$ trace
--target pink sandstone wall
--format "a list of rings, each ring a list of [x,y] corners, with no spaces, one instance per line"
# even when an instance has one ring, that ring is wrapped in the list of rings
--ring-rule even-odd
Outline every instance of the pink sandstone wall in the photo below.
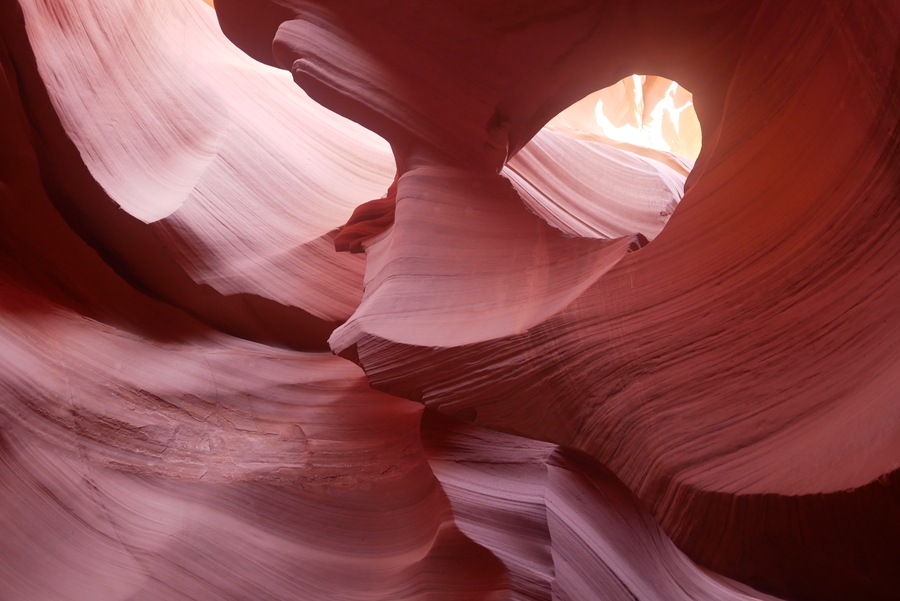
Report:
[[[0,0],[0,601],[276,599],[293,600],[899,599],[900,590],[900,12],[897,2],[766,0],[595,1],[217,0],[215,10],[200,0]],[[676,154],[622,147],[565,123],[541,129],[563,109],[635,72],[673,79],[691,91],[703,138],[697,163]]]

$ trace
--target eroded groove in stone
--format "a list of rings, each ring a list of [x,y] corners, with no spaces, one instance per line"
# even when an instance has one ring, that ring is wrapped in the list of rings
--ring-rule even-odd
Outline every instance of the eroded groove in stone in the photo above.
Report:
[[[0,0],[0,472],[0,599],[278,599],[897,599],[900,552],[900,353],[900,205],[900,12],[891,4],[780,2],[547,2],[251,0],[161,0],[143,2]],[[696,161],[660,149],[641,151],[567,117],[542,128],[568,106],[613,98],[596,92],[636,73],[652,73],[687,86],[702,125],[702,149]]]

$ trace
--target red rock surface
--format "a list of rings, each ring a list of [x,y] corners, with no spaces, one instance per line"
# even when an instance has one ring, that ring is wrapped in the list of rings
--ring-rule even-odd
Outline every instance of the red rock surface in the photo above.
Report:
[[[0,0],[0,533],[1,600],[298,599],[900,599],[900,235],[900,7],[894,3],[733,1],[560,2],[217,0],[215,10],[199,0]],[[585,108],[601,97],[611,124],[623,127],[637,103],[612,85],[635,72],[670,78],[692,92],[704,144],[697,160],[621,144],[590,124]],[[699,132],[686,126],[675,151],[688,153]],[[662,79],[649,77],[643,97],[663,98]]]

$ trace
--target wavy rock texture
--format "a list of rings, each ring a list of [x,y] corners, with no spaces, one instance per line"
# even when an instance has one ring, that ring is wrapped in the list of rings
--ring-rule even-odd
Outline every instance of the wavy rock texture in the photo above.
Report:
[[[529,209],[560,230],[573,237],[615,238],[639,232],[651,241],[661,231],[683,195],[685,180],[693,162],[676,155],[643,149],[644,156],[619,150],[623,145],[610,144],[611,140],[590,135],[578,130],[543,129],[504,168],[503,175],[510,180],[519,195]],[[597,177],[598,172],[604,173],[602,178]]]
[[[467,1],[218,0],[215,11],[199,0],[0,0],[0,480],[0,600],[362,599],[898,599],[900,557],[900,235],[900,9],[892,3],[743,0],[732,2]],[[641,95],[620,82],[635,72],[675,79],[691,90],[704,145],[697,159],[610,139],[610,127],[626,127],[641,102],[667,97],[660,77],[642,79]],[[701,133],[685,125],[668,149],[691,154]],[[607,124],[588,119],[599,98]]]
[[[54,108],[92,175],[116,204],[148,227],[191,279],[224,294],[249,293],[305,310],[326,321],[345,320],[360,302],[362,259],[332,252],[332,231],[346,221],[358,202],[380,196],[393,178],[394,167],[389,148],[380,138],[324,109],[297,91],[287,74],[255,62],[223,38],[210,8],[198,2],[98,2],[22,2],[30,40]]]

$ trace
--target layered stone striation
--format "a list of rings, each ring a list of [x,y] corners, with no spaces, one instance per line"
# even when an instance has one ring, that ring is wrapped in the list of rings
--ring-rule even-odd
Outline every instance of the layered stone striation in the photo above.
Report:
[[[900,552],[900,258],[900,9],[892,3],[743,0],[731,2],[464,1],[217,0],[215,10],[199,0],[0,0],[0,361],[0,599],[129,600],[171,599],[898,599]],[[703,130],[698,160],[612,141],[581,119],[578,102],[634,73],[655,74],[687,86]],[[693,130],[676,153],[698,143]]]

